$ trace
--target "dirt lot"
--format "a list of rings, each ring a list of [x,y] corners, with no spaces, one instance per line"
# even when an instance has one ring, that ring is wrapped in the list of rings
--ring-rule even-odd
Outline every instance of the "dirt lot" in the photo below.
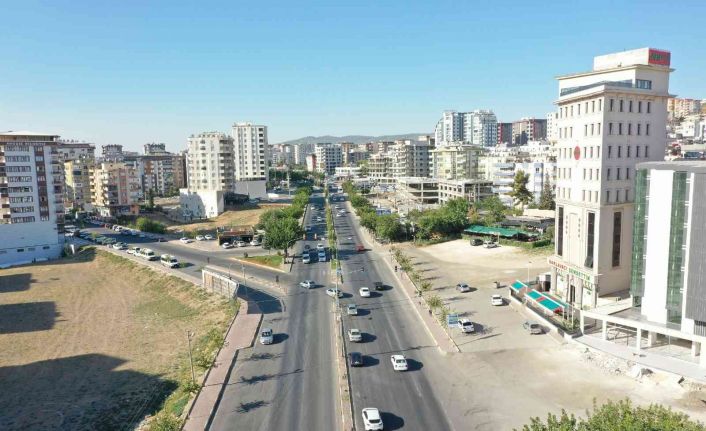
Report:
[[[176,225],[171,221],[168,230],[172,231],[182,229],[186,231],[212,230],[217,227],[226,226],[253,225],[257,224],[261,214],[269,210],[289,206],[288,204],[259,204],[259,205],[236,210],[229,210],[220,215],[216,218],[207,221],[180,225]]]
[[[187,329],[196,332],[194,342],[198,347],[205,342],[205,335],[210,328],[224,328],[234,312],[225,300],[204,293],[178,278],[163,275],[106,253],[89,250],[82,257],[0,271],[0,410],[0,429],[73,429],[130,429],[148,414],[154,412],[187,374]]]

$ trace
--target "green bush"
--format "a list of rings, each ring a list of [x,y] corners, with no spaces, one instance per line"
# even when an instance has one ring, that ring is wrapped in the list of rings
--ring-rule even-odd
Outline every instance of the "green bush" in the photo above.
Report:
[[[179,431],[183,423],[183,420],[176,416],[172,414],[166,413],[160,413],[152,419],[153,420],[149,423],[148,430],[151,431]]]
[[[146,232],[162,234],[166,233],[166,226],[159,222],[150,219],[146,217],[138,217],[135,223],[135,228],[143,232]]]

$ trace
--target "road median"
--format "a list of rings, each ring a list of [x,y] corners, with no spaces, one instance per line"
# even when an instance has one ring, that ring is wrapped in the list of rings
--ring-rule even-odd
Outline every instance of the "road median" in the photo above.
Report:
[[[336,357],[337,373],[338,374],[337,385],[339,392],[339,397],[341,413],[341,429],[344,431],[355,430],[352,399],[349,369],[347,358],[347,351],[343,335],[344,331],[340,314],[335,311],[335,301],[334,304],[334,327],[336,351],[335,353]]]

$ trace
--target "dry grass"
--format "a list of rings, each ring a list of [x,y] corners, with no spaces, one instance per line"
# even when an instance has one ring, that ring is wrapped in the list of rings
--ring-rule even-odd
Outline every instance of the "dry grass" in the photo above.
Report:
[[[57,262],[13,268],[0,272],[0,379],[3,389],[0,394],[0,429],[130,429],[147,414],[154,412],[187,374],[187,329],[195,332],[194,344],[198,348],[204,345],[210,328],[225,329],[234,311],[225,299],[209,295],[180,279],[158,273],[129,261],[106,253],[89,250],[80,258],[65,259]]]
[[[185,231],[197,231],[214,230],[216,227],[229,226],[254,225],[258,223],[261,214],[269,210],[290,206],[287,204],[260,204],[256,206],[247,206],[237,210],[229,210],[218,216],[217,218],[206,221],[180,225],[176,225],[172,222],[168,229],[172,231],[182,229]]]

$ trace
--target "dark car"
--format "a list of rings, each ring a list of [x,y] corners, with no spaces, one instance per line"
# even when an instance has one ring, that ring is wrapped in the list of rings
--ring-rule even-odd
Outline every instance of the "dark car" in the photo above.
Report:
[[[476,238],[472,239],[471,242],[470,242],[472,246],[479,246],[483,245],[483,241],[479,238]]]
[[[361,353],[357,352],[352,352],[350,353],[349,354],[349,360],[350,366],[356,367],[358,366],[362,366],[363,364],[363,357]]]
[[[377,281],[375,282],[374,283],[374,288],[376,291],[380,291],[384,290],[385,286],[384,285],[381,281]]]

